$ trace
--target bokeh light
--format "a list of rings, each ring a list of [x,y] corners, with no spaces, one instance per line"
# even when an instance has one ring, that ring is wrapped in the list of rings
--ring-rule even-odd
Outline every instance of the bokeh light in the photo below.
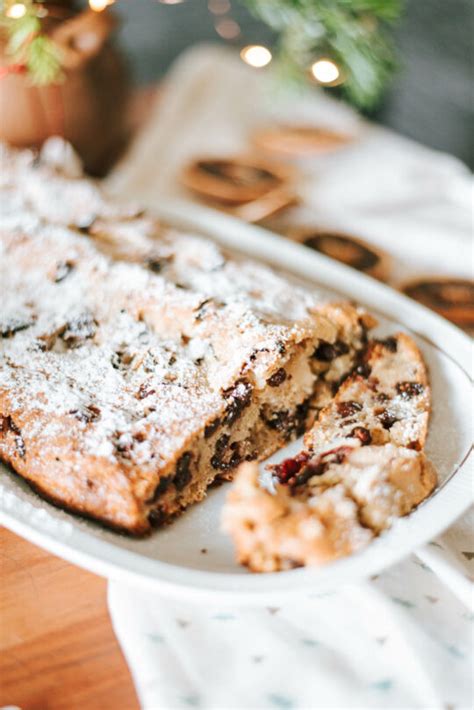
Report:
[[[218,35],[224,39],[228,40],[235,39],[240,33],[240,28],[237,22],[231,19],[227,18],[223,18],[216,21],[215,25],[215,29]]]
[[[229,0],[208,0],[208,10],[213,14],[217,15],[221,15],[225,14],[230,11],[231,5]]]
[[[12,19],[19,19],[25,15],[26,11],[26,6],[22,3],[15,3],[9,7],[6,12],[7,16]]]
[[[272,59],[272,55],[269,49],[260,45],[248,45],[241,50],[240,55],[243,61],[249,65],[256,68],[261,68],[269,64]]]
[[[89,5],[92,10],[96,12],[101,12],[104,10],[116,0],[89,0]]]
[[[340,79],[341,73],[339,68],[335,62],[327,58],[321,58],[312,64],[311,68],[311,72],[316,81],[322,84],[332,84],[336,82]]]

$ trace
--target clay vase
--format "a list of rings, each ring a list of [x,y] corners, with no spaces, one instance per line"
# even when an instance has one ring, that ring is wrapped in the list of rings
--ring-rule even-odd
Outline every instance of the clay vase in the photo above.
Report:
[[[64,0],[56,3],[46,2],[44,6],[48,13],[42,22],[44,31],[60,46],[63,71],[62,81],[46,86],[34,86],[25,72],[9,70],[4,45],[0,47],[0,66],[5,68],[0,77],[0,140],[17,147],[39,147],[50,135],[60,135],[70,141],[82,159],[86,170],[93,175],[104,175],[119,156],[127,141],[127,103],[129,96],[129,85],[125,66],[120,55],[111,42],[111,35],[117,24],[114,15],[108,10],[98,13],[91,10],[77,11],[73,1]]]

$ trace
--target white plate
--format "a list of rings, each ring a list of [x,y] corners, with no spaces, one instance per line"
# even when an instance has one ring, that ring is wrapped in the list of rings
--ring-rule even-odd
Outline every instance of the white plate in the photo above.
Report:
[[[0,522],[27,539],[72,562],[104,576],[165,593],[196,599],[203,597],[240,602],[271,601],[310,591],[317,593],[369,576],[392,564],[437,535],[466,510],[472,501],[471,467],[468,462],[471,442],[472,404],[469,373],[471,366],[471,342],[463,333],[430,311],[379,283],[308,249],[256,227],[246,225],[220,213],[186,203],[176,203],[158,211],[161,216],[174,224],[212,236],[220,244],[271,264],[309,282],[321,290],[352,299],[366,306],[380,318],[380,333],[393,332],[400,328],[414,334],[430,368],[434,404],[427,452],[438,468],[440,483],[435,493],[409,517],[402,520],[361,553],[318,569],[301,569],[275,574],[254,575],[235,564],[231,543],[219,528],[220,509],[227,490],[226,484],[212,491],[204,502],[192,508],[172,525],[143,540],[132,539],[66,513],[41,500],[20,478],[3,466],[0,487]],[[299,446],[294,444],[272,457],[278,461]]]

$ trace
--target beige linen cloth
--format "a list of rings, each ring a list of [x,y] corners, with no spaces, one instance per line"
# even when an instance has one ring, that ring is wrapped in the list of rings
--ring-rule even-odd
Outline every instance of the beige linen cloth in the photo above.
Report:
[[[221,608],[169,600],[111,583],[109,587],[109,607],[116,632],[131,669],[143,709],[174,708],[250,709],[335,708],[433,708],[459,710],[472,706],[472,649],[474,616],[466,605],[471,597],[474,566],[473,516],[468,514],[436,542],[370,581],[322,595],[316,593],[279,608]],[[176,198],[189,198],[176,179],[182,166],[193,156],[248,152],[251,131],[272,121],[315,122],[357,134],[354,144],[329,156],[299,163],[301,175],[296,188],[303,204],[278,220],[279,228],[287,221],[347,230],[388,251],[393,257],[392,284],[417,275],[439,273],[472,276],[472,241],[471,182],[468,170],[456,159],[426,148],[378,126],[363,122],[351,109],[319,92],[293,97],[276,89],[268,72],[255,71],[243,65],[234,53],[212,47],[201,47],[185,53],[172,68],[150,120],[111,180],[112,189],[150,205]]]

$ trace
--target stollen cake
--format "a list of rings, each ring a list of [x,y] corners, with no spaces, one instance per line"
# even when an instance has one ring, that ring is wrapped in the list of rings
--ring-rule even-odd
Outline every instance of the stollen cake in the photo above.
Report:
[[[265,266],[227,255],[210,240],[165,226],[133,205],[112,200],[99,184],[85,178],[75,157],[64,144],[51,141],[41,155],[2,149],[1,163],[0,281],[3,287],[0,314],[0,457],[42,495],[63,507],[137,535],[168,520],[190,504],[203,498],[217,476],[229,476],[240,462],[263,459],[306,429],[314,415],[356,363],[367,343],[367,331],[375,321],[362,310],[348,303],[327,304],[318,295],[295,285]]]

